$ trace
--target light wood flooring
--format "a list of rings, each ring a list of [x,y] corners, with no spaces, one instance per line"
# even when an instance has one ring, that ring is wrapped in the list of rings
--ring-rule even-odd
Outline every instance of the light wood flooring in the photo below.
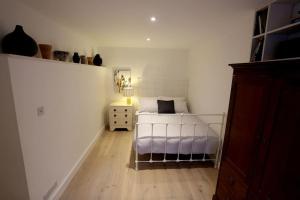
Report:
[[[192,164],[162,164],[158,163],[150,164],[143,164],[137,172],[134,168],[134,154],[132,148],[132,132],[112,132],[106,131],[99,139],[96,145],[79,170],[62,196],[60,200],[126,200],[138,200],[142,199],[149,200],[171,199],[182,200],[190,200],[194,199],[201,200],[211,200],[215,189],[217,174],[217,170],[206,164],[190,165]]]

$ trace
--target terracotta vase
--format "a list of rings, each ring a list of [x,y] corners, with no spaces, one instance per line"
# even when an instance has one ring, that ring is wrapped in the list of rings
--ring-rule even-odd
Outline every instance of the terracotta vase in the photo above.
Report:
[[[2,43],[2,49],[4,53],[20,55],[27,56],[33,56],[38,52],[38,48],[37,44],[34,39],[33,39],[28,35],[24,32],[23,27],[19,25],[16,25],[15,30],[11,33],[8,34],[3,38]]]
[[[93,65],[93,57],[87,57],[87,61],[88,65]]]
[[[40,51],[43,59],[51,59],[52,52],[51,49],[52,51],[52,46],[48,44],[39,44]]]

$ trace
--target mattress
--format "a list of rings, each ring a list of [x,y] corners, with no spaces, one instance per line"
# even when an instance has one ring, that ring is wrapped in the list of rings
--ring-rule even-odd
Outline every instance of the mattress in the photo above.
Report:
[[[145,114],[141,115],[138,115],[137,123],[134,133],[134,137],[133,146],[136,151],[140,154],[146,154],[151,153],[151,148],[153,153],[160,153],[175,154],[179,153],[182,154],[216,154],[217,149],[219,144],[219,138],[218,134],[205,123],[198,118],[198,116],[192,115],[183,115],[183,116],[176,114]],[[152,127],[150,123],[161,123],[159,124],[153,124],[153,137],[151,137],[152,131]],[[138,129],[138,136],[136,139],[136,133]],[[180,125],[181,121],[183,123],[182,128]],[[168,123],[168,126],[166,127],[165,123]],[[194,135],[194,129],[195,131],[195,138]],[[179,136],[181,131],[181,137]]]

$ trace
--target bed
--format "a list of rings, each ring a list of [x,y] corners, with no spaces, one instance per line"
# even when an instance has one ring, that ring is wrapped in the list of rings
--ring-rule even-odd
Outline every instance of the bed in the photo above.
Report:
[[[153,163],[154,162],[178,162],[211,161],[215,162],[215,167],[217,167],[219,160],[220,151],[222,143],[222,136],[224,120],[224,114],[192,114],[187,112],[187,109],[184,109],[185,112],[170,114],[162,114],[155,112],[155,108],[151,110],[149,104],[147,108],[136,112],[136,123],[134,132],[133,147],[135,151],[135,159],[136,169],[138,169],[138,163],[145,162]],[[150,154],[150,160],[139,160],[139,155],[143,155],[146,154]],[[152,154],[163,154],[163,158],[160,160],[156,160],[152,158]],[[166,158],[168,154],[177,155],[178,158],[170,160]],[[180,155],[186,155],[187,159],[181,159]],[[202,119],[212,118],[207,122]],[[201,158],[197,157],[195,155],[202,155]],[[177,112],[179,108],[177,104]]]

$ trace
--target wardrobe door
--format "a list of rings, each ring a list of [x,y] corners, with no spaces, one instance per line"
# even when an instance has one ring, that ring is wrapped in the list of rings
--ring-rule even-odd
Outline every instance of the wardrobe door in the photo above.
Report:
[[[274,119],[274,123],[271,135],[268,155],[266,161],[265,167],[260,190],[259,199],[264,200],[300,200],[300,159],[299,161],[300,146],[300,82],[299,78],[294,78],[286,81],[280,93],[277,109]]]
[[[249,180],[258,149],[257,147],[260,141],[265,112],[267,108],[272,84],[272,79],[268,76],[255,73],[234,72],[234,76],[232,86],[229,111],[227,124],[221,165],[218,184],[215,198],[220,200],[224,199],[221,194],[218,194],[218,188],[222,186],[226,188],[231,194],[231,199],[237,199],[239,200],[246,199]]]

